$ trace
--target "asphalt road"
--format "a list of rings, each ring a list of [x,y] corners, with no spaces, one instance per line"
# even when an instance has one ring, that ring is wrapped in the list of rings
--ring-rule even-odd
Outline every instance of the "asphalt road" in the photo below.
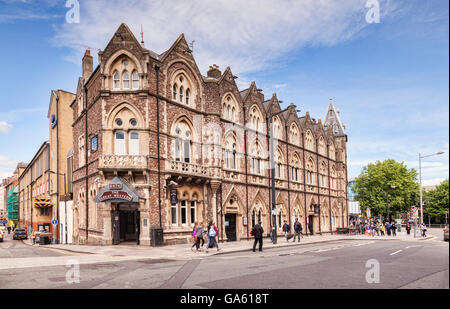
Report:
[[[361,240],[348,240],[314,244],[307,244],[295,247],[265,250],[261,253],[245,252],[211,256],[201,256],[197,259],[171,260],[129,259],[125,257],[103,256],[67,253],[63,251],[45,248],[32,248],[19,242],[7,239],[5,243],[0,244],[0,289],[19,288],[28,288],[63,289],[67,288],[100,289],[151,289],[164,288],[205,289],[316,289],[324,288],[339,289],[352,289],[357,288],[370,289],[427,288],[449,289],[449,243],[438,239],[410,242],[401,241]],[[73,279],[75,273],[79,273],[79,284]],[[371,280],[380,279],[376,282],[368,283],[367,277]],[[374,273],[379,264],[379,274]]]

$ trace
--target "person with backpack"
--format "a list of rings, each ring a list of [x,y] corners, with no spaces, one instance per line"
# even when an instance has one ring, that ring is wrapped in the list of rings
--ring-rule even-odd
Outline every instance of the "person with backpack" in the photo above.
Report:
[[[204,240],[204,236],[203,236],[205,233],[203,225],[203,222],[200,222],[197,227],[197,236],[199,244],[199,246],[201,241],[201,247],[203,247],[205,242]]]
[[[220,251],[216,238],[218,232],[217,228],[214,223],[214,221],[210,221],[210,222],[208,226],[208,243],[206,249],[206,253],[208,253],[208,251],[209,247],[214,246],[217,248],[217,251]]]
[[[385,226],[386,228],[387,236],[391,236],[391,226],[390,222],[386,222]]]
[[[300,222],[299,223],[298,218],[296,218],[296,222],[294,224],[294,237],[293,241],[295,244],[295,240],[298,235],[298,242],[300,242],[301,235],[302,231],[302,226]]]
[[[252,234],[254,237],[255,238],[253,248],[253,252],[256,252],[256,246],[259,241],[259,251],[262,252],[263,242],[263,237],[264,231],[261,224],[263,223],[259,222],[252,228]]]
[[[289,238],[290,234],[290,226],[287,222],[285,219],[283,227],[283,231],[285,234],[286,240],[288,243],[290,236]]]

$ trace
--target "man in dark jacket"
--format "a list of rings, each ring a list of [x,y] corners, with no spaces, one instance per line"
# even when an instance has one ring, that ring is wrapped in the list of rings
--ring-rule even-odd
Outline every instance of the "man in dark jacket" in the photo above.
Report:
[[[290,226],[287,222],[285,219],[283,227],[283,232],[285,233],[286,241],[288,242],[290,238]]]
[[[258,222],[252,229],[252,234],[254,237],[255,238],[253,248],[253,252],[255,252],[257,243],[259,242],[259,249],[260,253],[262,251],[263,243],[263,237],[264,231],[262,227],[261,222]]]
[[[293,242],[295,242],[296,237],[298,236],[298,242],[300,242],[302,230],[302,226],[300,222],[299,223],[298,218],[296,218],[296,222],[294,224],[294,238]]]

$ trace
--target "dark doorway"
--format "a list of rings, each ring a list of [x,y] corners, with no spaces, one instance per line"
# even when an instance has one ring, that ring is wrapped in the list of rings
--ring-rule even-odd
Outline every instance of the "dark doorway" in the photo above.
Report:
[[[225,229],[227,240],[228,241],[235,241],[237,240],[236,235],[236,214],[226,214],[225,217]]]
[[[308,226],[310,234],[313,235],[314,235],[314,216],[312,215],[310,215],[309,218]]]
[[[137,205],[127,204],[119,204],[118,211],[114,211],[113,216],[113,244],[117,245],[123,242],[127,242],[139,244],[140,224],[140,214],[137,208]]]

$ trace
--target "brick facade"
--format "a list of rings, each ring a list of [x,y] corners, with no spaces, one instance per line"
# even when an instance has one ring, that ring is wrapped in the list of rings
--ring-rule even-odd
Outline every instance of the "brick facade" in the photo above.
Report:
[[[165,244],[185,242],[190,239],[192,228],[191,221],[206,222],[213,219],[219,227],[219,238],[225,240],[234,233],[225,228],[225,219],[232,217],[236,220],[236,239],[247,239],[253,222],[253,209],[257,218],[260,210],[264,229],[269,232],[271,224],[271,196],[269,158],[269,110],[282,111],[275,93],[268,101],[254,83],[247,90],[239,91],[229,67],[223,73],[215,66],[211,67],[207,77],[202,76],[182,34],[166,53],[159,55],[141,46],[126,25],[122,24],[105,49],[99,53],[99,64],[95,71],[89,66],[90,54],[86,54],[83,60],[83,76],[79,81],[76,99],[72,105],[73,115],[74,169],[73,173],[74,211],[74,239],[76,243],[109,244],[113,242],[113,215],[119,208],[118,203],[94,203],[94,197],[117,175],[131,184],[141,197],[138,207],[139,214],[140,244],[150,245],[152,228],[163,228]],[[298,217],[305,228],[310,218],[313,225],[313,233],[329,232],[348,224],[346,181],[347,174],[346,135],[333,135],[331,127],[323,128],[322,123],[311,119],[308,113],[303,117],[298,117],[295,106],[291,104],[288,110],[278,115],[279,133],[274,149],[280,154],[281,174],[276,181],[276,201],[283,220],[288,220],[292,227],[294,216]],[[305,184],[307,162],[313,162],[311,183]],[[170,202],[170,192],[173,188],[177,190],[179,204],[173,207]],[[315,147],[306,150],[305,139],[307,132],[313,136]],[[91,140],[95,136],[98,140],[98,150],[91,150]],[[256,128],[252,125],[254,113],[261,115]],[[321,204],[321,214],[314,214],[313,204]],[[256,157],[251,153],[257,142],[261,151]],[[290,133],[291,128],[297,128],[298,134],[295,140]],[[292,170],[293,157],[297,161],[298,171]],[[256,172],[256,159],[260,160],[260,173]],[[319,165],[325,173],[323,177],[319,178]],[[319,152],[319,140],[323,141],[324,148]],[[195,207],[195,218],[191,218],[191,208]],[[243,225],[244,216],[248,221],[248,226]],[[298,173],[296,180],[291,173]],[[130,74],[127,81],[125,70]]]

